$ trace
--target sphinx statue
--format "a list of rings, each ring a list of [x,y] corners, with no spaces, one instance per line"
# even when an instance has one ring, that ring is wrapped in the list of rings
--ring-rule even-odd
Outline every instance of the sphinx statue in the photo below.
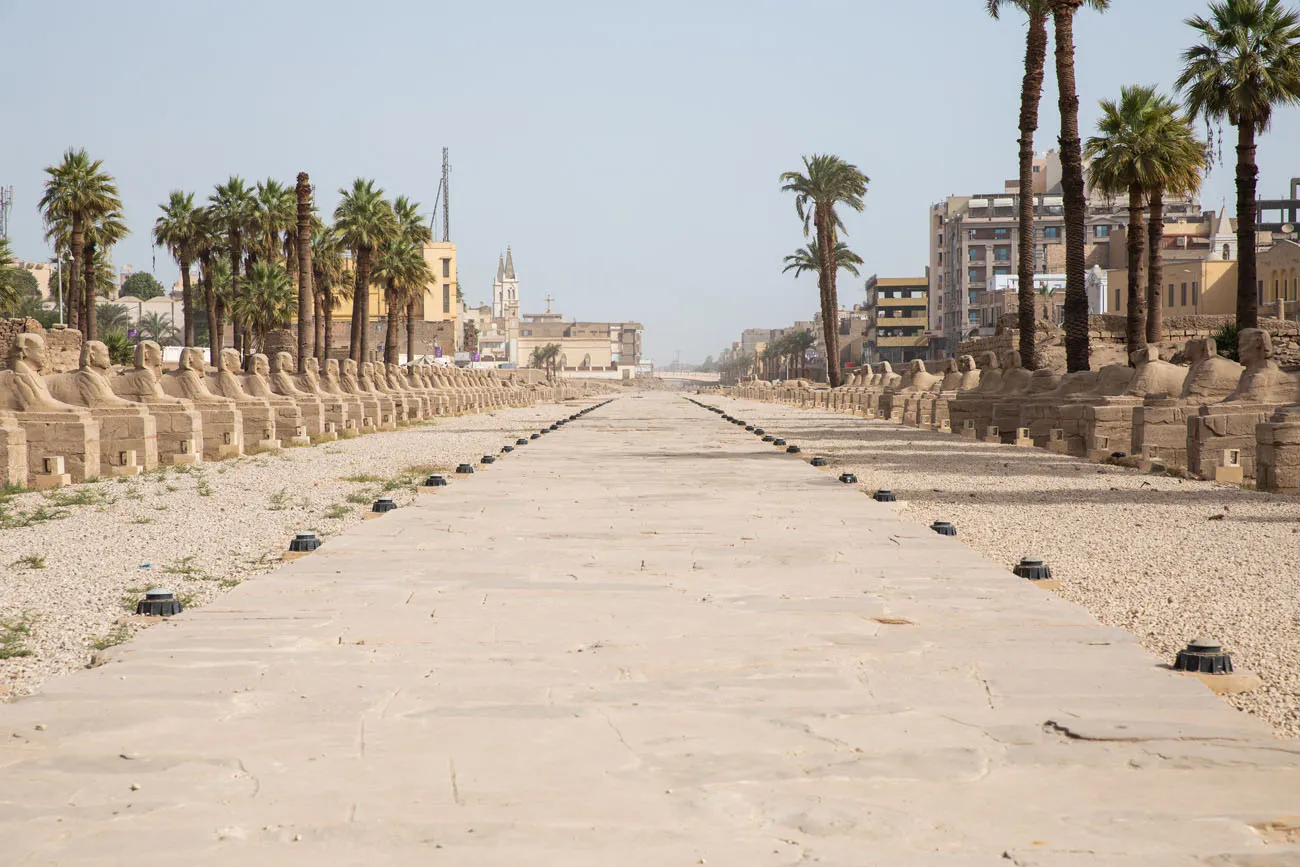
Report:
[[[192,347],[182,349],[176,370],[161,375],[158,379],[163,391],[170,396],[187,399],[201,414],[203,435],[203,459],[208,460],[219,460],[244,454],[244,421],[240,408],[235,402],[212,391],[204,374],[205,364],[201,350]]]
[[[977,370],[980,376],[974,387],[962,391],[948,401],[947,407],[953,432],[972,438],[982,440],[992,422],[993,403],[1001,388],[1004,373],[997,355],[991,351],[983,351],[976,356]]]
[[[366,361],[358,365],[356,376],[361,390],[374,396],[378,401],[381,408],[381,418],[386,420],[380,427],[391,430],[396,428],[398,424],[405,421],[405,404],[399,399],[395,399],[379,387],[376,381],[374,362]]]
[[[416,404],[405,395],[394,390],[388,382],[385,362],[380,361],[362,363],[360,369],[360,379],[363,387],[390,401],[393,406],[393,416],[397,425],[405,425],[413,421],[416,413]]]
[[[1131,453],[1153,460],[1159,460],[1176,467],[1187,467],[1188,418],[1197,414],[1201,406],[1222,401],[1234,392],[1245,368],[1235,362],[1218,355],[1216,342],[1212,337],[1188,340],[1183,351],[1190,364],[1178,397],[1165,395],[1147,395],[1133,413]]]
[[[62,402],[88,409],[100,423],[101,469],[107,469],[113,476],[132,475],[156,468],[159,462],[157,422],[146,407],[115,394],[111,384],[113,376],[108,347],[100,341],[83,342],[78,370],[47,377],[50,394]]]
[[[271,374],[269,359],[264,353],[257,353],[246,357],[243,375],[236,377],[245,393],[252,397],[266,401],[274,414],[275,430],[280,433],[280,440],[287,440],[289,446],[305,446],[311,443],[307,424],[298,401],[291,397],[277,393],[271,387],[269,380]],[[318,428],[323,423],[318,415],[316,421]],[[289,362],[292,366],[292,355]]]
[[[395,428],[392,414],[393,409],[390,401],[381,400],[381,396],[363,387],[359,375],[360,368],[354,359],[347,358],[342,361],[338,380],[343,391],[358,398],[362,403],[364,410],[364,419],[370,420],[366,426],[376,430],[391,430]]]
[[[1300,401],[1300,378],[1282,370],[1275,359],[1271,335],[1262,329],[1242,329],[1238,335],[1238,356],[1245,368],[1233,390],[1222,402],[1201,405],[1189,416],[1187,428],[1187,469],[1195,475],[1220,481],[1240,483],[1256,477],[1256,438],[1257,426],[1268,422],[1280,407]]]
[[[325,368],[319,374],[319,385],[322,395],[337,398],[347,406],[347,417],[350,427],[355,430],[357,435],[364,430],[374,428],[378,420],[378,403],[372,400],[364,399],[361,395],[348,391],[344,386],[339,359],[330,358],[326,360]]]
[[[271,391],[278,396],[291,400],[297,404],[308,436],[318,441],[333,441],[338,439],[340,427],[330,414],[320,392],[318,360],[310,356],[304,360],[304,370],[301,381],[295,371],[293,354],[282,350],[269,360],[269,372],[265,377]],[[328,401],[335,417],[341,415],[346,420],[346,406],[335,399]]]
[[[272,450],[280,448],[281,442],[277,437],[275,412],[266,399],[254,396],[245,391],[239,372],[241,368],[239,351],[232,349],[222,349],[220,353],[221,366],[206,376],[208,388],[211,393],[231,401],[240,412],[244,435],[244,443],[255,443],[257,450]]]
[[[924,360],[914,359],[910,361],[897,386],[882,394],[879,403],[880,417],[912,424],[916,423],[922,396],[937,391],[943,379],[929,371]]]
[[[141,341],[135,348],[133,366],[107,378],[107,382],[115,394],[124,399],[142,406],[152,415],[155,421],[159,462],[172,465],[184,465],[198,462],[203,459],[204,437],[202,414],[191,400],[170,395],[163,390],[160,379],[162,375],[162,350],[155,341]]]
[[[46,366],[46,346],[39,334],[21,333],[14,338],[9,359],[9,370],[0,371],[0,412],[5,412],[6,424],[21,427],[26,448],[27,476],[38,488],[55,487],[67,481],[80,482],[99,476],[101,467],[100,424],[88,410],[56,399],[51,393],[42,374]],[[6,452],[17,447],[17,437],[6,433]],[[17,461],[17,455],[6,454],[6,464]]]

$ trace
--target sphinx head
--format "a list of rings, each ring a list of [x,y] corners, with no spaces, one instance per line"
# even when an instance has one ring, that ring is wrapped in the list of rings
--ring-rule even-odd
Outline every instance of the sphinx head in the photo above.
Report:
[[[315,375],[319,376],[320,370],[319,360],[314,356],[308,356],[305,361],[304,369],[309,374]]]
[[[223,370],[230,372],[236,371],[241,368],[240,355],[236,349],[221,349],[220,356]]]
[[[273,373],[291,372],[294,367],[293,358],[292,354],[286,351],[281,351],[276,353],[273,360],[271,369]]]
[[[262,353],[256,353],[248,358],[246,365],[246,371],[264,378],[269,374],[269,362],[267,356]]]
[[[1129,354],[1130,361],[1133,367],[1138,367],[1159,360],[1159,352],[1158,347],[1149,344]]]
[[[179,357],[178,368],[183,371],[193,371],[201,373],[205,370],[205,363],[201,352],[198,348],[192,347],[183,349]],[[237,367],[237,353],[235,353],[235,359],[234,366]],[[224,361],[225,357],[224,350],[222,354]]]
[[[111,360],[108,348],[102,341],[88,341],[83,344],[80,359],[80,368],[85,369],[92,369],[107,373],[111,367]]]
[[[21,333],[15,338],[11,350],[11,365],[25,364],[36,372],[40,372],[45,366],[45,342],[40,335],[28,333]]]
[[[1271,336],[1266,330],[1255,328],[1241,330],[1238,335],[1238,355],[1239,363],[1247,367],[1253,367],[1262,366],[1272,359],[1274,353]]]
[[[157,369],[161,366],[162,356],[161,348],[158,343],[146,340],[137,344],[134,356],[134,365],[136,369]]]

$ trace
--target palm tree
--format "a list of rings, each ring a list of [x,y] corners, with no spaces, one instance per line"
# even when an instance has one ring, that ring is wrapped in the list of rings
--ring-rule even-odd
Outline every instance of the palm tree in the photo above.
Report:
[[[296,224],[296,193],[274,179],[269,178],[265,181],[256,182],[254,194],[253,231],[254,242],[250,245],[256,258],[269,262],[278,260],[282,254],[280,233],[292,230]]]
[[[1130,355],[1145,346],[1146,300],[1143,290],[1142,270],[1145,238],[1142,225],[1145,198],[1156,183],[1157,171],[1154,162],[1154,131],[1174,109],[1173,104],[1157,93],[1154,87],[1131,85],[1122,88],[1120,102],[1105,99],[1100,102],[1102,115],[1097,125],[1100,135],[1089,138],[1083,152],[1090,161],[1089,176],[1093,187],[1109,197],[1127,193],[1129,212],[1126,334],[1127,348]]]
[[[1163,279],[1163,200],[1166,193],[1191,196],[1200,190],[1203,173],[1208,165],[1208,143],[1200,141],[1193,130],[1190,117],[1174,110],[1172,101],[1168,101],[1170,108],[1154,131],[1153,156],[1156,169],[1155,183],[1148,191],[1149,210],[1148,225],[1148,281],[1146,339],[1148,343],[1159,343],[1164,337],[1162,317],[1161,290]]]
[[[45,168],[48,178],[39,204],[48,229],[53,230],[61,224],[67,224],[68,246],[72,260],[69,300],[69,325],[73,328],[81,327],[83,288],[85,230],[88,223],[122,207],[114,177],[103,171],[102,160],[91,160],[86,149],[70,149],[65,152],[61,164]]]
[[[98,303],[97,320],[102,333],[106,333],[110,331],[124,331],[130,326],[130,312],[125,305],[120,304]]]
[[[299,373],[305,373],[309,344],[309,327],[315,335],[313,307],[311,243],[313,210],[312,201],[312,190],[307,173],[301,172],[297,175],[295,189],[296,225],[293,234],[293,245],[296,261],[298,330],[297,339],[297,368]]]
[[[97,320],[98,298],[114,295],[119,288],[108,257],[109,249],[129,234],[120,210],[114,209],[87,222],[84,230],[83,273],[83,308],[81,315],[87,341],[100,339]]]
[[[211,218],[216,226],[226,237],[225,249],[228,256],[232,295],[238,296],[240,288],[240,264],[246,248],[246,240],[255,223],[256,202],[242,178],[231,175],[227,182],[216,186],[213,194],[209,197]],[[235,344],[237,349],[243,350],[242,322],[237,314],[232,310]],[[219,350],[212,361],[218,370],[222,369]]]
[[[815,338],[811,331],[801,330],[788,334],[786,348],[788,360],[787,370],[806,367],[805,352],[815,344]]]
[[[398,360],[398,343],[400,312],[406,309],[409,299],[424,289],[433,279],[433,275],[422,253],[422,249],[407,238],[397,236],[388,240],[379,251],[373,271],[373,277],[384,286],[387,315],[384,356],[386,363],[395,364]]]
[[[1060,147],[1065,220],[1066,272],[1066,294],[1064,312],[1067,370],[1071,372],[1089,370],[1088,298],[1086,288],[1085,229],[1087,205],[1082,164],[1082,151],[1078,120],[1078,97],[1075,78],[1073,25],[1075,13],[1085,5],[1103,12],[1109,5],[1109,0],[1050,0],[1055,32],[1055,56],[1061,126]]]
[[[142,316],[137,323],[137,329],[140,340],[151,340],[165,346],[174,345],[179,341],[180,335],[169,316],[155,312],[151,312]]]
[[[553,378],[562,350],[561,344],[550,343],[543,346],[536,346],[530,356],[530,367],[546,370],[548,382]]]
[[[1183,53],[1184,67],[1175,84],[1183,92],[1190,115],[1206,117],[1207,121],[1225,119],[1238,129],[1236,181],[1237,189],[1237,328],[1257,328],[1258,320],[1256,244],[1257,136],[1268,130],[1274,107],[1300,101],[1300,13],[1283,8],[1280,0],[1218,0],[1210,3],[1210,17],[1195,16],[1185,22],[1197,32],[1202,41]]]
[[[17,285],[13,278],[17,269],[14,265],[14,261],[9,240],[3,236],[0,236],[0,310],[9,311],[16,309],[19,305],[21,300]]]
[[[342,198],[334,213],[336,226],[346,246],[354,252],[356,267],[349,356],[359,364],[368,359],[368,301],[371,269],[374,252],[396,229],[392,207],[383,196],[383,190],[375,188],[373,180],[357,178],[351,190],[339,189]]]
[[[201,230],[202,209],[194,204],[195,194],[175,190],[170,192],[168,203],[159,206],[163,213],[155,222],[153,232],[154,241],[159,245],[168,248],[180,266],[182,287],[182,305],[184,320],[184,346],[193,346],[195,341],[194,334],[195,313],[191,282],[191,269],[198,250]]]
[[[1018,293],[1019,345],[1023,365],[1028,369],[1037,369],[1035,308],[1033,296],[1033,279],[1035,268],[1034,245],[1034,203],[1033,186],[1034,140],[1043,85],[1047,44],[1047,20],[1050,10],[1047,0],[986,0],[987,12],[997,20],[1004,6],[1015,6],[1027,15],[1028,24],[1019,116],[1018,257],[1019,289]]]
[[[401,235],[417,246],[422,259],[424,245],[433,240],[432,228],[423,221],[419,214],[419,204],[403,196],[398,196],[394,202],[394,213]],[[411,287],[407,295],[404,310],[406,325],[406,354],[409,362],[414,359],[415,328],[417,303],[422,301],[426,285],[433,282],[435,278],[430,270],[425,284]]]
[[[334,308],[351,295],[351,283],[348,279],[342,239],[335,229],[322,225],[315,230],[311,239],[313,285],[317,299],[317,316],[321,324],[318,328],[319,337],[316,355],[321,362],[329,360],[333,338],[332,324]]]
[[[194,250],[200,265],[208,327],[209,357],[215,360],[219,355],[224,338],[223,306],[219,302],[215,276],[217,268],[222,262],[219,257],[222,238],[222,232],[214,216],[213,207],[199,207],[195,216]]]
[[[235,308],[254,338],[259,349],[265,350],[267,333],[280,326],[285,319],[292,316],[297,302],[297,291],[278,257],[273,261],[257,261],[253,263],[249,277],[241,292],[235,297]]]
[[[820,252],[817,242],[814,238],[807,245],[784,257],[786,265],[783,269],[783,273],[794,270],[796,276],[806,272],[820,273],[821,265]],[[836,270],[847,270],[855,276],[860,276],[857,266],[862,265],[864,261],[844,243],[837,241],[834,256]]]
[[[796,212],[803,223],[806,238],[815,227],[818,254],[822,261],[818,273],[823,326],[828,356],[828,378],[832,387],[839,386],[841,379],[838,358],[838,304],[836,290],[837,268],[834,257],[838,249],[839,233],[846,233],[836,209],[836,205],[843,204],[859,212],[863,211],[863,200],[869,180],[856,166],[832,155],[815,154],[803,159],[806,174],[786,172],[781,177],[783,191],[796,193]]]

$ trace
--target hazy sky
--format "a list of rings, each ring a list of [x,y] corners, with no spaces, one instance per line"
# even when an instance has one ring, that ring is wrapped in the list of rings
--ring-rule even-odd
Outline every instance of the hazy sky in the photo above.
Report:
[[[340,188],[358,176],[374,177],[391,194],[406,193],[432,209],[444,145],[452,152],[452,239],[458,244],[461,284],[468,302],[488,301],[499,250],[513,245],[525,312],[544,309],[543,295],[568,317],[642,321],[647,355],[662,363],[714,355],[748,326],[773,327],[812,317],[817,305],[815,280],[781,274],[782,257],[803,243],[791,198],[779,192],[778,176],[810,152],[834,152],[859,165],[871,178],[865,214],[848,216],[849,242],[868,262],[863,275],[920,276],[927,262],[927,206],[946,195],[992,190],[1016,174],[1016,127],[1024,28],[1017,14],[989,20],[982,0],[783,0],[479,2],[295,0],[0,1],[7,81],[0,88],[0,184],[16,188],[11,235],[20,258],[47,258],[37,207],[45,167],[70,145],[86,147],[117,176],[133,235],[117,248],[116,263],[150,268],[149,230],[169,189],[208,192],[230,174],[292,182],[298,170],[309,171],[328,214]],[[1170,87],[1191,32],[1180,20],[1205,8],[1203,0],[1114,0],[1110,14],[1083,13],[1075,31],[1085,136],[1094,123],[1096,100],[1135,80]],[[1261,194],[1277,197],[1300,168],[1300,110],[1283,111],[1260,147]],[[1055,83],[1049,72],[1038,139],[1039,150],[1056,144]],[[1207,208],[1233,198],[1230,164],[1215,168],[1203,198]],[[177,267],[159,250],[155,275],[170,286]],[[862,280],[840,282],[842,303],[862,300]]]

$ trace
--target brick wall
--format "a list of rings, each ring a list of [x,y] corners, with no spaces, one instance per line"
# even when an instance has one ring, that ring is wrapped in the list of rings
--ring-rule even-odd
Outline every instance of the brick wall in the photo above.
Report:
[[[57,326],[47,331],[37,321],[30,319],[0,319],[0,369],[7,369],[14,339],[18,334],[31,333],[41,335],[45,340],[47,350],[46,365],[46,373],[64,372],[77,369],[79,364],[82,342],[82,334],[78,331]]]

